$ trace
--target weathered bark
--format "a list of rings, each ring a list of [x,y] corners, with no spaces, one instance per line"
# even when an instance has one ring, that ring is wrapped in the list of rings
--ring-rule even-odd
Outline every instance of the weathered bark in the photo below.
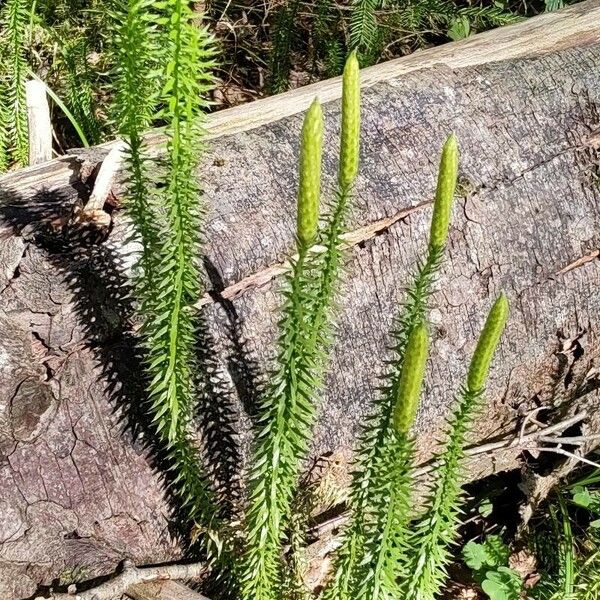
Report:
[[[583,407],[598,408],[600,195],[598,184],[600,133],[600,45],[556,51],[545,56],[455,68],[444,66],[387,75],[364,91],[362,162],[345,281],[340,295],[337,335],[313,446],[314,456],[331,453],[345,461],[383,369],[388,332],[419,253],[424,249],[439,150],[448,132],[456,131],[461,145],[461,184],[450,235],[449,252],[432,300],[432,349],[425,399],[417,421],[422,458],[431,454],[433,436],[442,424],[492,298],[504,288],[512,304],[511,319],[492,372],[486,416],[479,422],[474,442],[513,432],[520,415],[538,404],[554,405],[554,419]],[[182,550],[169,531],[169,499],[163,489],[160,455],[149,439],[134,335],[131,331],[127,273],[135,248],[124,245],[124,221],[116,211],[108,240],[75,238],[60,227],[73,204],[90,196],[86,185],[77,182],[81,167],[75,158],[48,164],[74,166],[74,176],[48,176],[46,191],[33,170],[2,178],[0,269],[0,591],[3,598],[24,598],[61,575],[66,581],[110,572],[124,556],[139,564],[175,559]],[[202,359],[225,374],[218,397],[203,408],[234,415],[239,447],[212,448],[232,462],[247,452],[255,382],[272,354],[280,265],[292,247],[296,163],[301,114],[292,115],[213,140],[200,170],[208,210],[206,264],[211,291],[203,302],[211,339],[206,336]],[[339,101],[326,102],[326,183],[330,190],[334,182],[339,128]],[[520,465],[517,452],[477,457],[470,476],[477,477]],[[461,44],[439,56],[460,56]]]

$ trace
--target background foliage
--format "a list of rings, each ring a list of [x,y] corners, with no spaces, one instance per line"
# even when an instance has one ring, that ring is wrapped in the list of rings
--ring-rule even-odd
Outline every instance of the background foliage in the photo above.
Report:
[[[270,0],[208,0],[207,4],[190,3],[191,10],[204,11],[206,22],[216,38],[219,58],[216,70],[216,88],[212,94],[213,107],[234,105],[263,95],[277,92],[341,73],[345,58],[352,49],[357,49],[360,61],[364,66],[515,21],[544,11],[560,8],[565,0],[409,0],[401,3],[393,0]],[[122,6],[114,0],[1,0],[0,5],[0,93],[0,170],[26,162],[25,119],[23,109],[23,84],[30,70],[41,78],[54,94],[52,104],[56,152],[61,153],[69,147],[94,144],[115,136],[116,130],[108,109],[112,96],[110,52],[112,17]],[[160,2],[147,2],[149,7]]]

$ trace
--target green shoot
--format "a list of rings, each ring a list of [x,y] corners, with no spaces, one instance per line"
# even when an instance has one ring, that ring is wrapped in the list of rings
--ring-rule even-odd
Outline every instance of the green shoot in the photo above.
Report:
[[[325,359],[323,349],[329,342],[327,326],[331,319],[331,308],[341,261],[340,244],[357,169],[359,126],[359,101],[358,64],[353,54],[348,61],[344,78],[341,155],[338,195],[323,233],[318,233],[322,134],[323,123],[320,105],[315,100],[307,113],[303,126],[298,201],[297,254],[287,277],[283,317],[280,323],[279,349],[276,368],[271,378],[271,384],[262,408],[250,479],[249,506],[246,517],[248,549],[245,558],[242,597],[248,600],[275,600],[281,597],[284,581],[281,571],[281,547],[285,531],[290,524],[290,509],[299,474],[300,461],[306,456],[315,413],[315,398],[320,388]],[[314,257],[309,247],[319,239],[326,251]]]
[[[127,182],[127,209],[131,216],[142,245],[140,264],[142,275],[137,281],[138,299],[147,305],[154,293],[159,249],[159,219],[156,208],[152,203],[153,193],[144,147],[143,134],[153,121],[158,100],[159,86],[156,59],[158,44],[156,28],[157,14],[153,13],[151,0],[129,0],[126,5],[111,16],[116,26],[112,58],[115,93],[112,113],[116,128],[127,144],[126,156],[128,177]]]
[[[414,461],[414,442],[410,431],[415,418],[423,382],[428,351],[428,337],[426,325],[416,325],[408,339],[399,381],[393,417],[393,426],[377,467],[377,472],[373,480],[371,495],[377,501],[372,504],[372,514],[367,515],[365,527],[367,533],[363,560],[356,568],[356,574],[352,577],[356,582],[356,590],[352,596],[361,600],[375,600],[400,597],[399,581],[404,574],[404,555],[409,534],[408,524],[411,516],[412,473]]]
[[[125,6],[112,14],[116,32],[113,54],[115,67],[115,104],[113,112],[116,125],[127,144],[128,198],[127,208],[143,247],[140,262],[142,275],[135,280],[143,320],[142,335],[147,354],[150,404],[158,437],[168,450],[174,474],[173,488],[196,531],[200,532],[209,563],[213,563],[223,551],[222,526],[217,503],[198,452],[189,436],[196,401],[194,371],[194,337],[196,326],[193,308],[201,294],[201,280],[198,268],[202,214],[201,196],[195,173],[201,147],[203,113],[209,104],[206,95],[212,85],[213,54],[212,39],[206,30],[197,24],[197,16],[185,0],[169,0],[159,6],[149,0],[129,0]],[[143,132],[156,118],[166,122],[167,152],[161,174],[167,184],[159,194],[148,174],[148,161],[144,152]],[[160,91],[157,55],[164,58],[164,74]],[[157,105],[164,108],[156,115]]]
[[[250,480],[249,508],[246,516],[248,549],[245,559],[242,597],[249,600],[274,600],[280,597],[282,582],[280,548],[299,469],[299,462],[305,455],[314,414],[313,396],[318,384],[315,378],[313,354],[308,346],[310,334],[304,310],[311,298],[312,286],[306,275],[307,256],[310,242],[314,239],[318,217],[323,121],[320,104],[315,100],[307,113],[302,130],[302,139],[298,201],[298,254],[287,277],[286,301],[280,326],[278,364],[262,407]]]
[[[0,101],[2,105],[0,112],[0,153],[5,156],[0,160],[0,167],[6,168],[6,156],[10,154],[18,166],[24,166],[28,164],[28,131],[25,86],[25,81],[27,70],[27,64],[25,56],[25,37],[29,12],[29,0],[7,0],[0,12],[0,23],[4,30],[0,38],[3,48],[0,57],[7,63],[2,68],[7,70],[3,74],[0,90],[5,96]]]
[[[393,419],[406,345],[414,329],[426,320],[427,302],[431,293],[432,283],[442,260],[458,171],[458,149],[455,137],[451,135],[444,145],[434,207],[427,258],[407,293],[408,298],[393,334],[394,339],[393,356],[387,378],[387,385],[383,390],[379,400],[361,435],[350,493],[351,516],[342,544],[334,558],[334,575],[324,594],[325,600],[349,600],[354,597],[355,579],[357,567],[362,562],[368,535],[366,518],[377,511],[376,506],[387,506],[389,502],[389,490],[375,482],[386,449],[390,444],[390,438],[393,434]]]
[[[408,600],[432,600],[436,598],[447,578],[446,567],[451,558],[450,548],[455,539],[460,519],[461,485],[466,437],[474,417],[480,406],[491,360],[505,325],[508,313],[508,303],[505,295],[501,294],[491,309],[481,334],[470,365],[466,386],[460,393],[452,416],[449,421],[449,435],[444,451],[438,456],[434,484],[425,502],[425,511],[417,526],[410,543],[415,550],[410,556],[408,569],[409,577],[404,588],[404,597]]]

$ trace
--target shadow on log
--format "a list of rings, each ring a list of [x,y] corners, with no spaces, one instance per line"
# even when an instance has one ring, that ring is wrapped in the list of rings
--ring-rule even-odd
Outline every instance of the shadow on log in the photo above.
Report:
[[[432,301],[432,358],[418,424],[420,457],[426,461],[463,373],[490,301],[503,288],[508,294],[514,310],[491,377],[486,415],[480,421],[473,442],[492,441],[513,433],[526,412],[549,404],[548,422],[566,419],[585,407],[592,416],[599,406],[600,224],[600,48],[597,44],[600,3],[592,0],[563,13],[586,32],[577,38],[572,28],[540,57],[515,53],[529,28],[544,38],[544,17],[497,33],[504,49],[490,62],[494,33],[484,35],[486,51],[477,62],[478,37],[425,53],[427,70],[416,70],[417,55],[368,70],[370,85],[363,93],[364,116],[362,158],[345,282],[340,294],[337,338],[313,446],[314,458],[329,455],[343,486],[354,437],[383,371],[387,334],[415,260],[425,241],[439,148],[449,131],[455,130],[462,147],[461,184],[449,240],[449,254]],[[111,573],[124,557],[139,565],[179,559],[186,552],[167,493],[168,473],[147,429],[139,352],[132,322],[129,277],[135,258],[135,244],[127,243],[127,222],[115,210],[107,239],[71,235],[65,224],[91,193],[81,176],[90,175],[107,151],[102,148],[1,178],[0,306],[0,595],[9,600],[29,597],[55,581],[69,583]],[[202,412],[199,427],[219,425],[223,432],[198,436],[218,457],[216,442],[224,442],[213,472],[215,484],[236,501],[240,493],[238,475],[247,454],[256,388],[273,350],[279,272],[293,241],[297,151],[303,101],[293,111],[294,93],[285,96],[286,115],[227,131],[214,139],[199,171],[210,208],[207,224],[206,271],[212,287],[204,301],[203,373],[218,397],[203,396],[203,406],[219,413]],[[311,88],[310,94],[324,90],[326,125],[325,171],[329,190],[334,182],[340,108],[328,81]],[[523,466],[522,450],[508,449],[500,454],[480,455],[471,463],[470,476],[476,478]],[[214,118],[225,124],[228,111]]]

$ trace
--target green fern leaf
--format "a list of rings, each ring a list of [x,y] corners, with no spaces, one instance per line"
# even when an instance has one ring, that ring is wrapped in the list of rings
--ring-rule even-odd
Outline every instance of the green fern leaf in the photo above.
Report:
[[[352,9],[350,21],[350,48],[360,50],[361,53],[368,54],[372,49],[376,42],[378,33],[378,25],[376,16],[376,12],[381,4],[381,0],[353,0],[351,5]]]

